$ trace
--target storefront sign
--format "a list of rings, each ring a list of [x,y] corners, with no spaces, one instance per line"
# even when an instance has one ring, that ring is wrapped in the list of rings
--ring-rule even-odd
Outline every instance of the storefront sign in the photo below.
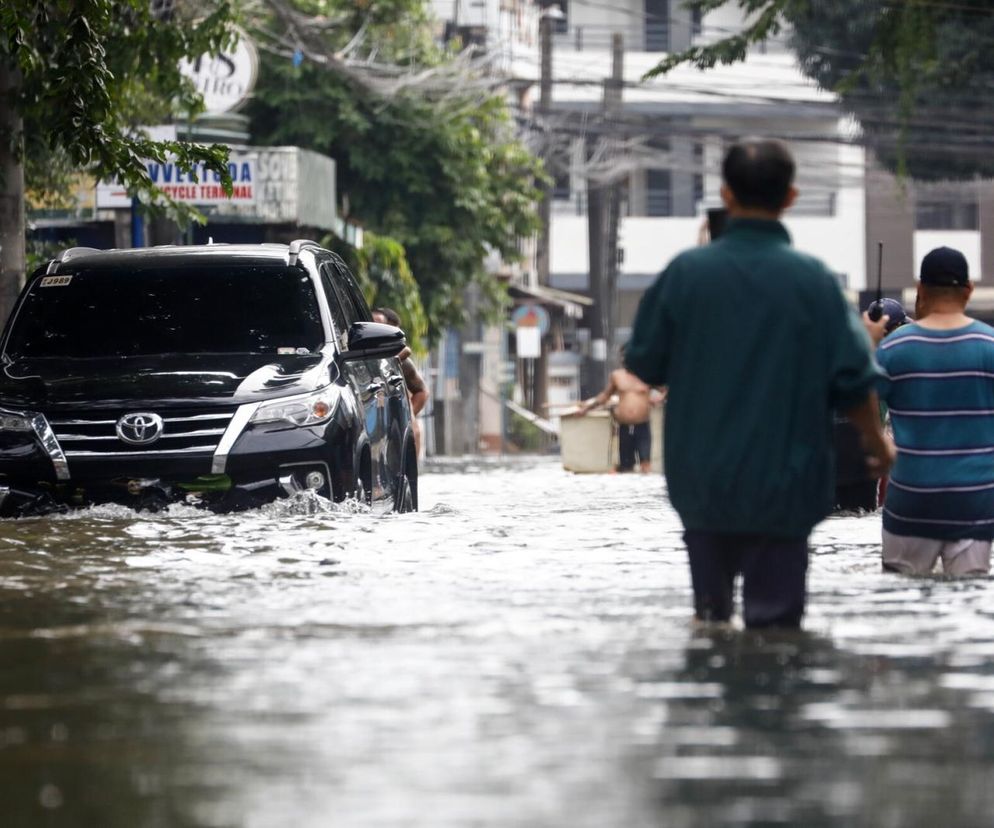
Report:
[[[224,197],[219,175],[201,165],[196,168],[196,182],[190,174],[180,171],[174,163],[147,162],[146,167],[151,180],[174,200],[200,207],[209,207],[211,217],[238,216],[236,221],[260,224],[294,224],[318,230],[333,230],[336,226],[335,164],[333,159],[296,147],[233,148],[228,162],[233,184],[233,193],[230,199]],[[122,209],[130,207],[131,202],[124,187],[117,181],[101,181],[97,187],[97,207],[101,209]]]
[[[232,179],[233,187],[230,199],[225,195],[220,175],[203,165],[196,167],[193,172],[185,172],[172,161],[161,163],[157,161],[146,161],[146,168],[150,179],[163,193],[176,201],[193,205],[242,204],[252,204],[256,201],[257,160],[256,153],[241,153],[233,152],[229,158],[228,170]],[[100,182],[97,187],[97,207],[102,209],[129,207],[131,202],[125,188],[115,180]]]
[[[206,53],[192,60],[181,60],[179,67],[181,73],[192,81],[197,90],[203,97],[207,114],[218,114],[236,110],[249,98],[255,85],[258,67],[258,56],[255,46],[245,33],[238,29],[239,39],[234,46],[216,56]]]

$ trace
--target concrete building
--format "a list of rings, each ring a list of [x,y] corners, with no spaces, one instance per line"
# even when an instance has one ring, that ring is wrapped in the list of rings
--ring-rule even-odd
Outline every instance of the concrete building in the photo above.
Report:
[[[539,147],[555,177],[551,221],[550,289],[594,297],[612,307],[607,325],[613,342],[592,342],[590,311],[546,344],[554,351],[565,348],[573,357],[551,359],[558,394],[568,398],[592,392],[615,348],[626,340],[639,298],[667,262],[682,249],[695,244],[708,207],[719,206],[720,164],[727,145],[746,135],[778,136],[789,142],[798,160],[800,199],[784,220],[797,247],[826,261],[854,297],[876,283],[877,241],[884,241],[883,288],[895,294],[912,286],[922,255],[941,243],[964,251],[976,278],[982,281],[984,266],[994,267],[994,183],[932,184],[900,183],[879,168],[859,144],[859,127],[841,108],[835,96],[804,76],[784,38],[755,47],[744,62],[703,72],[685,65],[658,79],[641,79],[665,54],[741,31],[746,22],[736,3],[700,17],[683,8],[681,0],[616,0],[594,3],[583,0],[435,0],[436,12],[452,26],[473,26],[474,43],[499,55],[511,89],[519,92],[520,115],[540,136]],[[616,188],[619,200],[616,271],[592,284],[589,201],[590,185]],[[541,62],[538,21],[553,8],[552,111],[546,116],[538,107]],[[534,272],[526,267],[511,280],[525,290],[538,288]],[[569,371],[586,365],[584,388],[566,390]],[[621,38],[621,60],[611,51],[617,35]]]

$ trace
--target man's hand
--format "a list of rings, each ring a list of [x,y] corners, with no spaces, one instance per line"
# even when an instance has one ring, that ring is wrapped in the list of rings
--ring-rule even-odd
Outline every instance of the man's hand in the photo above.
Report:
[[[871,476],[876,480],[887,476],[897,457],[896,447],[890,435],[884,434],[881,441],[873,446],[867,446],[868,453],[866,459],[867,468]]]
[[[862,312],[862,319],[865,328],[871,340],[875,346],[879,344],[886,334],[886,326],[890,319],[889,315],[882,315],[877,321],[873,321],[870,317],[868,311]]]
[[[871,391],[863,401],[847,410],[845,414],[860,433],[864,449],[867,454],[867,467],[871,475],[876,478],[883,477],[888,473],[896,458],[896,450],[892,438],[884,432],[881,426],[878,400],[876,392]]]

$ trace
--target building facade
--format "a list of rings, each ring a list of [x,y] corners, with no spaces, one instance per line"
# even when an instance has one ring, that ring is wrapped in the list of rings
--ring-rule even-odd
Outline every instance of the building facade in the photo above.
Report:
[[[877,242],[884,242],[882,288],[895,294],[913,286],[919,260],[932,248],[942,243],[962,249],[981,284],[984,265],[994,266],[994,182],[922,184],[899,182],[881,169],[859,143],[859,126],[841,108],[836,97],[803,75],[785,37],[753,48],[744,62],[703,72],[683,65],[662,77],[642,79],[666,54],[738,33],[748,23],[735,3],[701,16],[683,8],[682,0],[551,0],[541,3],[518,0],[436,0],[441,19],[475,26],[477,47],[495,51],[517,101],[525,133],[555,179],[551,207],[549,289],[589,297],[594,305],[545,343],[552,353],[568,352],[545,360],[544,370],[554,374],[559,400],[593,393],[627,337],[639,297],[676,253],[697,243],[708,209],[720,206],[721,161],[728,145],[749,135],[781,137],[790,144],[797,160],[800,199],[784,219],[797,247],[824,260],[854,297],[877,284]],[[542,62],[540,28],[543,14],[552,28],[551,107],[545,112],[540,105]],[[611,193],[608,219],[591,219],[591,192]],[[524,288],[538,284],[528,267],[516,278]],[[577,366],[576,387],[568,389],[565,365]],[[600,326],[591,318],[606,306]]]

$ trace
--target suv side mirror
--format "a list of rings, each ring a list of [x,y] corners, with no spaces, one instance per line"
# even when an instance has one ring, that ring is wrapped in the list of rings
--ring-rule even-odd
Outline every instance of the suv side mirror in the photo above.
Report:
[[[371,322],[356,322],[349,328],[348,337],[348,350],[341,353],[340,358],[344,360],[375,358],[380,357],[384,358],[396,356],[406,347],[406,339],[402,330],[394,326]]]

